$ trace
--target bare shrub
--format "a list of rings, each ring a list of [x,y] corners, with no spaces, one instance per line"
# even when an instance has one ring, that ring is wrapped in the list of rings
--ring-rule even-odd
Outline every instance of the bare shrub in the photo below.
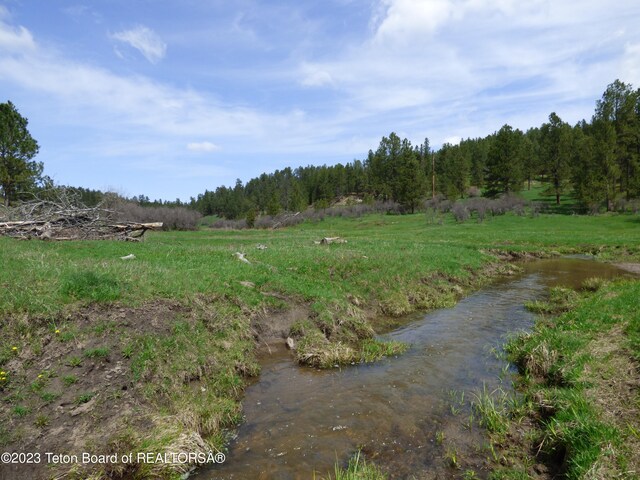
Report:
[[[442,211],[440,207],[442,203],[443,202],[447,201],[447,197],[442,194],[439,194],[434,197],[425,201],[423,207],[428,210],[429,209],[433,209],[438,211]]]
[[[212,223],[209,228],[214,229],[237,230],[242,229],[247,227],[246,219],[237,220],[233,220],[225,219],[221,218]]]
[[[440,214],[437,210],[433,209],[428,209],[426,212],[426,219],[428,224],[433,224],[442,225],[443,223],[443,215]]]
[[[502,215],[510,211],[523,211],[526,201],[521,197],[511,193],[507,193],[509,194],[504,194],[491,202],[491,208],[492,214],[497,215]]]
[[[600,209],[601,207],[599,202],[592,202],[588,204],[587,205],[587,211],[589,215],[596,215],[600,213]]]
[[[289,213],[285,213],[274,216],[266,215],[261,216],[255,220],[255,228],[264,228],[262,229],[288,227],[296,225],[305,221],[318,222],[323,220],[327,217],[356,218],[372,213],[385,213],[390,214],[399,213],[403,213],[399,204],[395,202],[388,201],[386,202],[379,201],[370,203],[357,203],[351,202],[344,205],[337,205],[332,207],[322,208],[310,208],[303,212]],[[222,221],[218,221],[211,225],[211,228],[239,228],[235,223],[232,227],[228,222]]]
[[[467,203],[467,207],[471,213],[475,213],[479,222],[484,221],[487,213],[490,209],[490,200],[486,198],[480,197],[476,197],[470,199]]]
[[[158,222],[162,222],[164,230],[195,230],[201,215],[196,211],[183,207],[144,207],[136,203],[124,200],[123,198],[109,199],[110,206],[116,213],[116,220],[121,221],[130,221],[143,223]]]
[[[460,223],[464,222],[470,218],[470,214],[468,209],[462,202],[457,202],[452,206],[451,211],[456,221]]]
[[[266,215],[258,218],[255,223],[255,227],[265,229],[287,227],[296,225],[303,222],[305,220],[304,215],[299,212],[295,214],[282,214],[274,216]]]

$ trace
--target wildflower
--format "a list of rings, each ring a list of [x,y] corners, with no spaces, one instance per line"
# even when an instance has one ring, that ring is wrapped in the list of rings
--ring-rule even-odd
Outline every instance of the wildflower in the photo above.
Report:
[[[18,350],[18,347],[14,346],[13,345],[12,349],[14,352]]]
[[[57,328],[55,331],[55,334],[59,334],[60,332],[59,328],[58,330]]]

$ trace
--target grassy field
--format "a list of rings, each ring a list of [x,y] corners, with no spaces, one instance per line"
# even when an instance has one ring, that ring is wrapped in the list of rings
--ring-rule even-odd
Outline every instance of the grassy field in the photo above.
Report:
[[[404,346],[377,342],[371,322],[384,326],[384,319],[453,304],[463,293],[510,269],[492,253],[590,252],[604,259],[640,259],[640,217],[630,215],[588,216],[498,216],[479,223],[472,219],[459,225],[448,215],[442,225],[429,224],[423,214],[401,216],[371,215],[356,219],[331,218],[282,230],[167,232],[152,233],[142,243],[19,241],[0,237],[0,313],[2,320],[0,347],[0,409],[5,422],[0,427],[0,443],[9,450],[27,451],[43,444],[60,453],[88,450],[102,453],[136,451],[206,451],[225,448],[225,429],[240,421],[240,401],[246,377],[259,372],[253,356],[257,339],[290,335],[296,340],[298,360],[319,367],[368,360],[401,352]],[[96,470],[96,475],[174,475],[177,471],[159,466],[119,464]],[[345,238],[346,244],[317,245],[321,237]],[[87,472],[76,468],[76,478],[86,478]],[[91,434],[91,426],[100,425],[100,434]],[[235,253],[242,253],[249,263],[241,261]],[[135,259],[123,260],[130,253]]]
[[[443,226],[427,224],[422,214],[401,216],[374,215],[356,219],[331,218],[321,222],[280,230],[211,231],[150,233],[146,241],[138,244],[115,242],[80,242],[66,243],[22,242],[0,237],[3,268],[0,272],[0,313],[53,314],[76,302],[118,302],[132,306],[156,297],[186,299],[198,294],[223,295],[253,307],[268,300],[259,291],[275,292],[307,301],[331,302],[344,300],[348,294],[383,303],[387,294],[393,292],[399,279],[402,288],[434,273],[464,277],[491,259],[480,250],[584,252],[598,253],[605,258],[627,254],[640,255],[640,217],[631,215],[589,216],[541,216],[534,218],[505,215],[478,224],[472,220],[458,225],[449,217]],[[337,235],[347,240],[347,244],[324,246],[313,245],[315,240]],[[235,252],[245,253],[251,265],[240,262],[233,256]],[[125,262],[119,258],[132,252],[138,258]],[[257,289],[242,287],[241,281],[252,281]],[[256,249],[259,244],[267,246],[265,250]]]

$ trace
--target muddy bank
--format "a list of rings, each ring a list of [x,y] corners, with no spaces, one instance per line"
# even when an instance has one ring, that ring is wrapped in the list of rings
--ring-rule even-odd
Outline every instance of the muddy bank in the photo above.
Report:
[[[622,262],[620,263],[614,263],[615,266],[622,269],[635,274],[640,275],[640,263]]]
[[[0,479],[26,478],[41,479],[68,475],[72,478],[128,478],[132,476],[166,476],[193,468],[193,462],[174,464],[110,461],[111,456],[181,452],[204,453],[221,450],[225,441],[220,435],[221,429],[234,425],[239,419],[239,401],[245,376],[258,373],[253,358],[253,342],[246,319],[218,309],[216,305],[202,300],[189,305],[168,300],[157,300],[135,308],[118,306],[90,305],[53,318],[14,318],[7,321],[3,332],[12,337],[11,358],[1,367],[6,380],[0,384],[3,452],[40,454],[40,462],[0,465]],[[96,463],[86,463],[81,460],[83,453],[105,457]],[[66,461],[52,455],[69,455],[72,461]]]

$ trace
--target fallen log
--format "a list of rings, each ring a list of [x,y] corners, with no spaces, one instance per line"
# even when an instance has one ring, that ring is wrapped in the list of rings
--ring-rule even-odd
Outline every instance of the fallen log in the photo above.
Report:
[[[320,240],[319,244],[326,245],[335,243],[338,244],[347,243],[347,240],[343,239],[340,237],[325,237]]]

